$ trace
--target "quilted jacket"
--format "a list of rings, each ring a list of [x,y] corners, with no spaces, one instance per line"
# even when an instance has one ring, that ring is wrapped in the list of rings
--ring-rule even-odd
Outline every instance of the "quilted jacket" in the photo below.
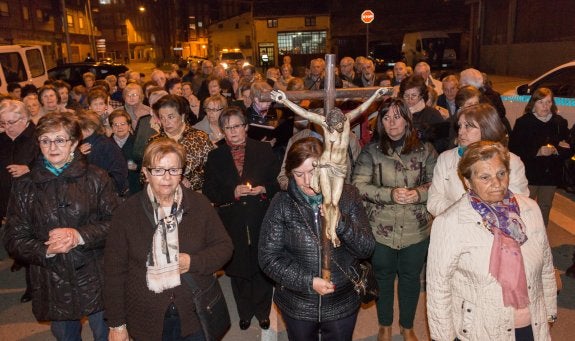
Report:
[[[426,205],[428,189],[436,162],[437,154],[430,143],[425,143],[409,154],[398,155],[397,151],[391,155],[387,155],[382,152],[378,144],[371,144],[365,147],[359,157],[354,170],[353,183],[358,189],[363,199],[372,230],[377,242],[395,249],[401,249],[422,241],[428,237],[431,224],[431,215],[427,212]],[[415,188],[419,194],[419,201],[413,204],[401,205],[396,203],[392,198],[393,190],[400,187]]]
[[[427,306],[429,326],[432,340],[451,341],[456,337],[461,340],[515,340],[514,327],[514,310],[510,307],[504,307],[501,286],[489,273],[489,265],[493,236],[483,225],[481,217],[472,207],[465,195],[444,213],[435,218],[432,228],[427,265]],[[527,241],[521,247],[525,268],[530,304],[531,323],[535,341],[551,340],[548,325],[548,316],[557,314],[556,283],[552,261],[552,257],[540,211],[536,203],[527,197],[516,195],[520,210],[520,215],[526,226]]]
[[[103,310],[102,289],[102,268],[103,252],[113,210],[117,207],[118,199],[111,178],[100,168],[88,164],[83,157],[76,153],[76,158],[60,176],[55,176],[44,167],[40,159],[31,172],[14,182],[12,195],[8,210],[8,220],[4,237],[4,243],[10,255],[21,262],[30,264],[30,270],[33,313],[38,320],[77,320],[84,316]],[[48,235],[51,230],[58,227],[73,227],[79,232],[85,243],[74,248],[68,253],[46,257]]]
[[[272,201],[262,224],[259,246],[259,262],[262,269],[276,284],[274,295],[274,301],[283,313],[295,319],[307,321],[334,321],[348,316],[356,312],[360,305],[359,297],[353,288],[353,284],[340,269],[344,269],[350,276],[358,264],[358,259],[365,259],[371,256],[375,244],[359,195],[353,186],[345,185],[339,205],[343,218],[335,230],[342,244],[339,248],[332,248],[331,280],[336,286],[335,293],[321,296],[312,289],[313,277],[321,277],[321,252],[318,244],[321,228],[319,212],[308,205],[293,179],[290,180],[287,192],[278,192]],[[333,260],[337,261],[338,267]]]

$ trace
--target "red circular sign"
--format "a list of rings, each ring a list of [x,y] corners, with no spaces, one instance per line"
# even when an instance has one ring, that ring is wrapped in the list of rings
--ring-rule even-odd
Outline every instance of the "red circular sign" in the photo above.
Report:
[[[370,10],[364,10],[361,15],[361,19],[363,23],[369,24],[369,23],[373,22],[374,18],[374,12]]]

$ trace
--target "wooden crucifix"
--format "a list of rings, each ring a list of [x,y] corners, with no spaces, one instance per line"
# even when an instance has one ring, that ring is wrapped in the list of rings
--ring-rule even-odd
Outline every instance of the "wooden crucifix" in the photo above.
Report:
[[[322,217],[322,278],[329,281],[331,277],[330,265],[331,251],[330,242],[335,247],[339,247],[340,243],[335,231],[340,218],[340,213],[338,205],[342,192],[347,168],[349,137],[351,122],[365,111],[373,101],[386,95],[391,95],[394,89],[390,87],[382,88],[378,87],[366,88],[359,88],[335,89],[335,55],[327,53],[324,86],[324,91],[294,91],[285,93],[281,91],[273,91],[268,95],[271,100],[281,103],[298,115],[322,127],[324,140],[324,150],[316,166],[318,170],[311,185],[315,192],[323,194]],[[335,98],[364,98],[369,96],[368,100],[353,110],[344,115],[335,105]],[[298,106],[291,100],[308,99],[319,99],[324,99],[324,115],[309,111]],[[269,100],[267,94],[261,100]]]

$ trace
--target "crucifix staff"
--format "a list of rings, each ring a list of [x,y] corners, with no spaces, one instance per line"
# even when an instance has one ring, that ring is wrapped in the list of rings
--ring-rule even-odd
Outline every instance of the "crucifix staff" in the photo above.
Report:
[[[335,90],[335,55],[329,53],[326,57],[326,67],[324,91],[302,91],[285,93],[281,91],[273,91],[269,94],[271,99],[284,105],[300,116],[322,127],[324,140],[324,150],[316,166],[317,170],[311,185],[315,192],[323,194],[322,215],[322,278],[329,281],[331,277],[330,265],[331,253],[331,244],[335,247],[339,246],[340,242],[335,231],[341,215],[338,206],[342,191],[345,177],[351,122],[370,106],[372,102],[379,98],[392,93],[393,88],[368,88]],[[298,97],[305,98],[324,98],[324,115],[305,110],[290,100]],[[370,95],[369,99],[353,110],[345,114],[335,106],[335,99],[339,97],[365,97]],[[262,101],[267,99],[262,96]]]

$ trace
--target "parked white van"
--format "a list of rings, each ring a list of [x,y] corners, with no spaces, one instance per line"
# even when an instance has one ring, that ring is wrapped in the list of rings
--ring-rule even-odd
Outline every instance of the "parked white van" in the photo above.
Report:
[[[449,36],[444,31],[419,31],[405,34],[403,39],[402,50],[407,65],[414,67],[418,62],[425,61],[434,68],[446,68],[451,67],[453,63],[457,61],[457,55],[455,49],[449,46]]]
[[[46,66],[44,57],[40,46],[6,45],[0,45],[0,93],[7,94],[7,83],[18,83],[22,86],[29,84],[33,84],[38,87],[42,86],[48,78],[48,72]]]

